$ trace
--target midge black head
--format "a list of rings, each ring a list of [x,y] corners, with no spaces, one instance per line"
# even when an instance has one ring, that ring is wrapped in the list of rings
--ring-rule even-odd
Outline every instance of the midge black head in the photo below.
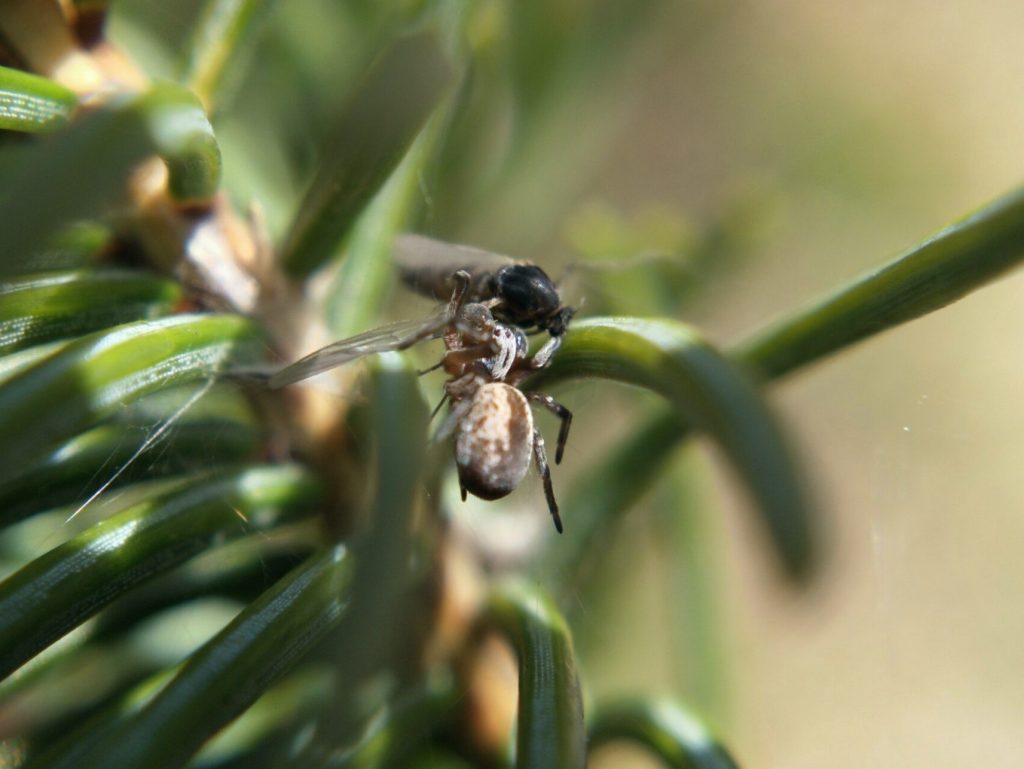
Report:
[[[501,268],[490,276],[487,286],[488,292],[494,299],[498,300],[493,309],[496,317],[500,320],[520,326],[529,326],[536,325],[547,330],[547,322],[562,309],[561,299],[552,280],[541,268],[530,264],[514,264]]]

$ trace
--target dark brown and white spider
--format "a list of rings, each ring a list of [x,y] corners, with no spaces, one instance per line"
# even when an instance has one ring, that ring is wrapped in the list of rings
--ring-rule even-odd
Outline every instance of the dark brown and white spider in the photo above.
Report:
[[[522,391],[518,385],[527,375],[550,362],[549,343],[535,356],[528,358],[526,340],[522,331],[497,322],[482,303],[464,305],[456,332],[445,335],[446,351],[440,364],[451,377],[445,385],[445,395],[451,404],[450,412],[438,433],[438,440],[455,433],[455,458],[463,501],[469,492],[487,501],[504,497],[516,488],[525,476],[532,456],[541,477],[548,506],[557,530],[562,533],[562,524],[553,490],[543,437],[534,423],[529,401],[539,403],[553,412],[561,421],[555,457],[556,464],[561,461],[572,418],[570,411],[547,394]],[[452,303],[457,305],[469,284],[469,274],[459,271]]]
[[[270,387],[283,387],[369,354],[406,349],[426,339],[443,337],[446,350],[440,362],[430,370],[442,367],[450,377],[445,386],[445,399],[451,404],[450,412],[436,435],[439,440],[455,435],[455,456],[462,499],[469,493],[487,500],[502,498],[514,490],[525,477],[532,456],[543,482],[546,500],[557,531],[563,531],[551,480],[544,440],[533,419],[530,401],[543,405],[561,419],[555,462],[561,461],[572,418],[571,412],[546,394],[522,391],[518,385],[532,372],[547,366],[559,345],[573,311],[562,306],[555,291],[553,300],[547,293],[548,280],[537,283],[534,273],[506,276],[505,288],[497,291],[482,269],[476,276],[460,268],[450,276],[451,296],[444,311],[425,319],[389,324],[327,346],[270,375]],[[534,356],[528,356],[525,329],[547,330],[551,337]],[[535,302],[528,298],[530,282],[540,286]],[[521,294],[513,303],[507,298],[510,284]],[[503,321],[499,318],[518,318],[519,322]]]

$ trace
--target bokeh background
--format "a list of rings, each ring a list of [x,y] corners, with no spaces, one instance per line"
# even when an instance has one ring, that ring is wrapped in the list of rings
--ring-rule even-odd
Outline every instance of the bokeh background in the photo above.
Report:
[[[482,52],[478,98],[449,148],[448,188],[423,188],[422,227],[446,237],[556,265],[599,264],[602,269],[573,269],[570,281],[588,313],[669,314],[695,324],[723,346],[897,254],[1024,179],[1024,61],[1019,52],[1024,9],[1019,2],[798,0],[620,4],[565,1],[523,4],[518,28],[505,26],[504,3],[481,1],[469,34]],[[1020,469],[1024,367],[1022,277],[1017,274],[923,320],[868,341],[773,386],[771,397],[790,427],[815,488],[828,535],[822,574],[806,591],[783,585],[750,519],[748,502],[704,444],[685,448],[604,550],[576,595],[575,634],[592,694],[656,692],[678,695],[708,717],[745,766],[773,769],[892,767],[1018,767],[1024,759],[1023,609],[1017,597],[1024,574],[1024,491]],[[344,95],[378,43],[357,21],[375,13],[372,3],[282,2],[267,42],[252,55],[275,60],[239,82],[236,103],[214,121],[225,152],[227,181],[239,204],[258,199],[279,235],[312,172],[316,126],[329,124],[339,104],[311,103],[285,86],[295,74]],[[650,402],[626,389],[582,382],[557,393],[576,413],[575,434],[555,482],[563,487],[628,430]],[[111,33],[157,73],[170,69],[192,5],[132,2],[118,3]],[[510,525],[488,505],[470,506],[465,516],[482,537],[530,526],[540,497],[535,483],[516,494],[504,509],[524,511]],[[639,752],[607,751],[596,766],[652,766]],[[666,538],[672,514],[686,515],[697,544]],[[519,69],[519,111],[509,108],[508,50]],[[251,117],[277,97],[276,123]],[[408,300],[396,293],[395,312],[402,315]]]
[[[1022,276],[1016,275],[930,317],[874,339],[785,381],[772,395],[796,434],[832,534],[823,580],[805,596],[783,592],[750,540],[741,503],[709,517],[721,544],[716,609],[723,624],[721,664],[728,682],[721,723],[740,759],[760,767],[893,767],[1018,766],[1024,757],[1024,689],[1016,672],[1024,665],[1020,602],[1024,502],[1018,448],[1023,424]],[[725,343],[901,251],[984,202],[1022,183],[1024,62],[1015,51],[1024,8],[1013,2],[819,2],[731,3],[683,44],[668,42],[637,84],[626,126],[585,194],[631,211],[652,202],[711,218],[739,191],[757,190],[769,211],[755,246],[723,270],[682,315]],[[664,685],[674,670],[671,643],[635,648],[636,638],[663,634],[665,607],[675,600],[645,552],[657,551],[657,527],[637,515],[622,546],[641,586],[624,584],[606,630],[610,688]],[[670,38],[692,26],[681,7],[659,33]]]

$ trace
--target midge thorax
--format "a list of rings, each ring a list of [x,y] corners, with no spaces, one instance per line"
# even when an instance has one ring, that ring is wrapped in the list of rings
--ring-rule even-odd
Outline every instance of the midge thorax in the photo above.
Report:
[[[465,289],[467,302],[485,303],[498,322],[524,329],[547,332],[556,341],[547,354],[553,354],[576,310],[563,304],[555,283],[540,267],[530,262],[466,246],[447,243],[416,234],[405,234],[395,240],[394,257],[403,281],[408,287],[423,295],[442,301],[453,295],[456,288],[455,275],[460,272],[467,273],[469,282]]]

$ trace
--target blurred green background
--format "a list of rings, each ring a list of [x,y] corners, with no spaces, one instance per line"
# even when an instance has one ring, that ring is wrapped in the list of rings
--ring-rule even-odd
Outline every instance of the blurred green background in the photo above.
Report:
[[[726,551],[718,610],[725,615],[722,662],[730,682],[726,730],[740,759],[758,767],[898,767],[1018,766],[1024,755],[1019,715],[1024,708],[1022,621],[1016,587],[1024,580],[1019,553],[1024,537],[1024,496],[1019,473],[1024,312],[1019,274],[928,318],[874,339],[776,387],[775,400],[797,433],[832,528],[832,547],[822,582],[807,596],[782,595],[748,541],[747,521],[732,511],[710,516]],[[639,83],[627,123],[584,195],[631,210],[654,201],[706,216],[738,189],[754,187],[768,196],[772,217],[750,257],[717,274],[683,315],[725,342],[897,252],[982,202],[1020,184],[1024,158],[1024,62],[1015,52],[1024,9],[1017,3],[829,2],[733,3],[698,33],[682,8],[661,35],[685,34],[686,44],[668,44]],[[647,592],[625,585],[604,632],[608,668],[594,667],[609,688],[663,684],[674,668],[671,646],[646,621],[675,600],[647,553],[657,549],[657,528],[650,518],[634,516],[621,546]]]
[[[585,300],[583,313],[669,314],[696,324],[723,345],[899,252],[952,220],[1020,183],[1024,166],[1024,60],[1018,55],[1024,8],[1015,2],[715,2],[523,2],[517,29],[505,28],[504,2],[439,3],[467,22],[479,65],[464,117],[451,126],[442,185],[422,184],[421,229],[556,266],[603,263],[604,269],[573,269],[567,284]],[[987,767],[1018,767],[1024,755],[1024,687],[1015,673],[1024,667],[1024,613],[1015,595],[1024,575],[1018,552],[1024,540],[1024,493],[1019,474],[1024,316],[1018,275],[943,311],[853,349],[781,383],[772,396],[796,435],[829,525],[829,546],[821,579],[804,594],[780,585],[726,472],[700,472],[718,461],[699,443],[685,450],[593,567],[598,579],[579,592],[573,625],[592,693],[677,693],[709,714],[743,765],[754,767],[961,767],[983,758]],[[379,45],[374,25],[416,24],[417,3],[291,1],[279,4],[252,56],[271,65],[253,68],[214,122],[225,154],[226,183],[240,206],[257,199],[279,237],[315,168],[317,147]],[[648,399],[588,381],[556,393],[576,413],[575,433],[554,482],[562,489],[642,413]],[[117,4],[111,33],[156,73],[175,71],[177,46],[190,27],[192,4],[126,2]],[[504,506],[529,512],[506,520],[489,503],[469,503],[462,518],[485,539],[537,523],[538,484],[532,482]],[[703,538],[701,548],[681,549],[666,536],[665,510],[683,499]],[[596,766],[655,766],[629,750],[607,750]],[[307,97],[336,90],[336,104]],[[397,293],[395,312],[402,315],[409,300]],[[700,561],[680,565],[680,551]],[[267,121],[266,100],[278,106]]]

